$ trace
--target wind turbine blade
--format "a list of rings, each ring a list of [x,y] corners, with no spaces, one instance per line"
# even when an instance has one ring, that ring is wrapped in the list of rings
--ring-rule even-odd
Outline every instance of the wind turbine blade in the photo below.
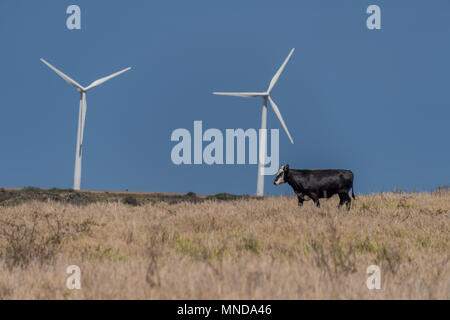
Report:
[[[41,58],[40,60],[55,72],[67,82],[73,86],[76,87],[81,90],[84,90],[84,88],[79,84],[75,81],[59,70],[43,59]]]
[[[270,93],[277,82],[284,69],[288,62],[295,50],[295,48],[293,48],[290,52],[288,56],[280,68],[272,79],[268,89],[268,93]]]
[[[233,96],[250,98],[251,97],[262,97],[267,96],[267,94],[262,92],[213,92],[214,95],[218,95]]]
[[[90,84],[85,90],[87,91],[104,83],[107,81],[120,75],[131,69],[131,67],[129,67],[123,70],[106,77],[99,79]]]
[[[281,123],[292,144],[294,144],[294,142],[283,119],[281,114],[277,106],[273,100],[272,100],[270,96],[269,95],[268,99],[274,111]]]

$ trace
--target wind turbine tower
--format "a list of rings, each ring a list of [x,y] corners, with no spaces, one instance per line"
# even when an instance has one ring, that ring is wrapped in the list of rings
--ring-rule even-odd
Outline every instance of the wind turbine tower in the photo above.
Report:
[[[62,78],[67,82],[76,88],[80,94],[80,98],[79,115],[78,124],[77,139],[75,160],[74,179],[73,190],[80,190],[81,184],[82,153],[83,142],[85,122],[86,116],[87,107],[86,98],[86,93],[90,90],[102,84],[111,79],[116,77],[125,72],[131,69],[130,67],[106,77],[97,80],[93,82],[88,86],[84,87],[75,81],[59,70],[43,59],[40,60],[55,72]]]
[[[259,138],[259,151],[258,164],[257,187],[257,196],[264,196],[264,166],[267,143],[267,104],[268,101],[279,120],[292,144],[295,143],[294,142],[283,119],[278,107],[271,97],[270,94],[295,50],[295,48],[293,48],[284,62],[272,79],[266,92],[215,92],[212,94],[219,95],[234,96],[248,98],[258,97],[262,98],[262,111],[261,128]]]

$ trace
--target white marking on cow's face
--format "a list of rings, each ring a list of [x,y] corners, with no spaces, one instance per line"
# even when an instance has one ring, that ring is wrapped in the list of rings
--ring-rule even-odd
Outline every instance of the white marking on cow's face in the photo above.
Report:
[[[283,165],[278,172],[274,182],[275,185],[278,185],[286,183],[285,179],[284,178],[284,169],[285,169]]]

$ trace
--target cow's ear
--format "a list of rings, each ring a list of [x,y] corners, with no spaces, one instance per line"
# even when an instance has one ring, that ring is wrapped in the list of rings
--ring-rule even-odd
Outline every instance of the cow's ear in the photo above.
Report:
[[[289,170],[289,165],[288,163],[285,167],[285,172],[288,172]]]

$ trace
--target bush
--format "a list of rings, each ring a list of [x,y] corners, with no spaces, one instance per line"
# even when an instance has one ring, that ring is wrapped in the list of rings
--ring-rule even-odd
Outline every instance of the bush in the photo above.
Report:
[[[54,188],[48,190],[49,192],[56,193],[72,193],[77,192],[73,189],[63,189],[54,187]]]
[[[47,214],[42,216],[36,212],[32,214],[31,222],[25,214],[18,219],[0,220],[0,239],[2,244],[0,254],[1,257],[9,268],[18,267],[27,267],[32,260],[43,263],[54,258],[58,252],[64,238],[75,236],[77,234],[87,232],[93,223],[90,219],[84,221],[80,223],[65,221],[57,214]]]
[[[132,196],[129,196],[125,197],[122,201],[122,203],[132,206],[138,206],[139,204],[138,200],[134,197]]]
[[[26,187],[22,190],[29,193],[38,193],[42,190],[39,189],[41,188],[30,186]]]

